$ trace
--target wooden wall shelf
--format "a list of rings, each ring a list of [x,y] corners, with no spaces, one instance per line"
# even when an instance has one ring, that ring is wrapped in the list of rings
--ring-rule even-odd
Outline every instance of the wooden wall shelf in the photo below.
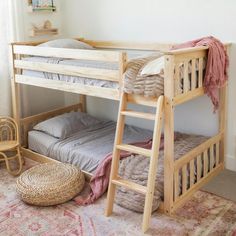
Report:
[[[32,29],[30,32],[30,37],[44,36],[51,35],[58,35],[58,29],[56,28],[52,28],[50,29]]]
[[[56,7],[49,7],[51,8],[47,7],[38,7],[36,8],[32,6],[29,6],[28,8],[28,12],[32,13],[36,13],[37,11],[37,13],[44,12],[56,12]]]

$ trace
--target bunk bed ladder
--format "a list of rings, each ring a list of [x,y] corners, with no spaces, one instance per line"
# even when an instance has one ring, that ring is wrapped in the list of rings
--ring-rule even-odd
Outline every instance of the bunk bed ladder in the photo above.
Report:
[[[128,95],[126,93],[122,93],[121,97],[118,117],[117,124],[115,141],[113,155],[110,178],[107,200],[107,204],[106,215],[108,216],[112,214],[115,195],[116,185],[125,187],[145,195],[145,203],[144,210],[142,228],[143,233],[148,229],[150,221],[152,210],[153,197],[155,184],[155,180],[157,169],[159,150],[160,143],[162,122],[163,108],[163,96],[160,96],[157,100],[156,110],[156,114],[145,113],[127,110],[128,99]],[[147,186],[143,186],[124,179],[121,179],[118,175],[120,155],[120,151],[126,151],[137,154],[140,154],[149,158],[150,158],[150,163],[148,177],[148,181]],[[151,150],[137,147],[132,145],[122,144],[125,122],[125,116],[129,116],[139,118],[151,120],[155,120],[154,127],[152,148]]]

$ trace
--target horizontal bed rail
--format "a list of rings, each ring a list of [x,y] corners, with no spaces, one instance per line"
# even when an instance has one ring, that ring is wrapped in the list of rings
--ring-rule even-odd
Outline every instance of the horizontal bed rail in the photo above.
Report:
[[[115,100],[119,100],[120,93],[118,89],[114,89],[95,86],[84,85],[82,84],[63,81],[56,81],[48,79],[39,78],[39,77],[26,76],[18,74],[17,75],[16,73],[15,78],[16,83],[17,83],[34,86],[62,91],[67,92],[78,94],[83,94],[109,99]]]
[[[153,51],[165,51],[170,50],[170,49],[173,45],[173,43],[153,43],[149,42],[145,43],[135,42],[131,42],[113,41],[96,41],[92,40],[80,39],[80,41],[82,41],[96,48],[100,48],[117,49],[127,49],[134,50]]]
[[[47,57],[64,58],[68,59],[89,60],[98,61],[115,62],[119,62],[123,52],[115,51],[96,50],[76,49],[62,48],[40,47],[33,46],[17,45],[13,45],[13,52],[14,54],[25,55],[38,56]]]
[[[66,75],[75,76],[79,76],[88,78],[92,78],[102,80],[112,81],[119,82],[119,71],[117,70],[100,69],[88,67],[82,67],[67,65],[56,64],[41,62],[35,62],[23,60],[15,60],[14,63],[15,63],[15,67],[21,69],[38,71],[52,73]]]

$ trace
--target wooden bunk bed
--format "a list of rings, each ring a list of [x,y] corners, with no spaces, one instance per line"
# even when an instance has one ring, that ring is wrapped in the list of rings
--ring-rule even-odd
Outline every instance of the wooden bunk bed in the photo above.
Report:
[[[12,80],[13,98],[13,106],[14,116],[22,126],[22,149],[23,155],[39,162],[50,162],[55,160],[32,151],[27,148],[27,134],[34,124],[47,119],[66,112],[78,110],[86,112],[86,95],[115,100],[120,100],[120,107],[116,137],[116,143],[118,146],[122,136],[122,128],[124,121],[124,116],[129,115],[137,118],[155,120],[156,135],[160,135],[160,126],[163,109],[165,119],[164,122],[164,143],[165,147],[164,164],[164,201],[161,208],[166,214],[171,214],[180,206],[189,199],[195,191],[201,187],[224,168],[225,162],[226,111],[227,89],[227,84],[220,91],[219,126],[218,134],[210,138],[206,141],[183,156],[178,160],[174,160],[174,108],[178,105],[204,95],[203,81],[204,71],[204,61],[207,57],[208,47],[199,47],[170,51],[171,44],[141,44],[117,42],[106,42],[77,39],[92,45],[97,50],[88,50],[53,48],[44,48],[36,47],[40,42],[36,42],[12,43],[13,65],[14,76]],[[147,98],[143,96],[123,93],[122,90],[123,77],[127,63],[127,53],[124,51],[112,50],[110,49],[128,49],[139,50],[162,51],[165,59],[164,76],[164,94],[158,98]],[[79,104],[24,118],[20,118],[20,84],[53,89],[80,94],[81,99]],[[97,87],[67,82],[44,79],[36,79],[30,76],[26,76],[22,74],[22,70],[34,70],[65,75],[80,76],[111,81],[119,84],[119,89]],[[118,70],[111,70],[88,68],[81,68],[67,65],[63,66],[47,63],[36,63],[22,60],[25,55],[33,56],[91,60],[96,61],[115,62],[119,64]],[[151,211],[151,202],[153,194],[152,187],[154,182],[151,181],[149,188],[144,190],[138,186],[128,182],[119,183],[117,175],[117,163],[118,157],[117,146],[115,146],[115,162],[113,159],[113,169],[111,179],[111,184],[109,190],[107,215],[111,214],[114,197],[115,185],[121,185],[143,193],[149,198],[147,205],[144,212],[143,227],[143,231],[146,231],[149,226]],[[157,108],[156,114],[152,115],[144,113],[129,111],[124,110],[127,103],[133,103]],[[183,80],[181,80],[179,71],[180,65],[183,67],[184,73]],[[158,157],[158,152],[153,151],[154,160],[154,167]],[[148,152],[137,148],[135,153],[143,153],[145,156]],[[122,149],[135,152],[135,148],[126,147]],[[154,176],[156,169],[154,168],[150,174],[150,176]],[[196,63],[198,60],[198,73],[196,73]],[[158,138],[156,138],[156,146],[157,148],[159,143]],[[191,62],[191,71],[189,72],[189,62]],[[183,89],[179,90],[180,82]],[[178,190],[181,184],[181,191]]]

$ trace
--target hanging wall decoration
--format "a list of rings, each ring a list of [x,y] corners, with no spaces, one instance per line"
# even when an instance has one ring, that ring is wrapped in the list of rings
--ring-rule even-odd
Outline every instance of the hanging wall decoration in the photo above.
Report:
[[[55,11],[56,9],[55,5],[53,0],[30,0],[28,1],[29,3],[30,8],[31,6],[32,11]]]

